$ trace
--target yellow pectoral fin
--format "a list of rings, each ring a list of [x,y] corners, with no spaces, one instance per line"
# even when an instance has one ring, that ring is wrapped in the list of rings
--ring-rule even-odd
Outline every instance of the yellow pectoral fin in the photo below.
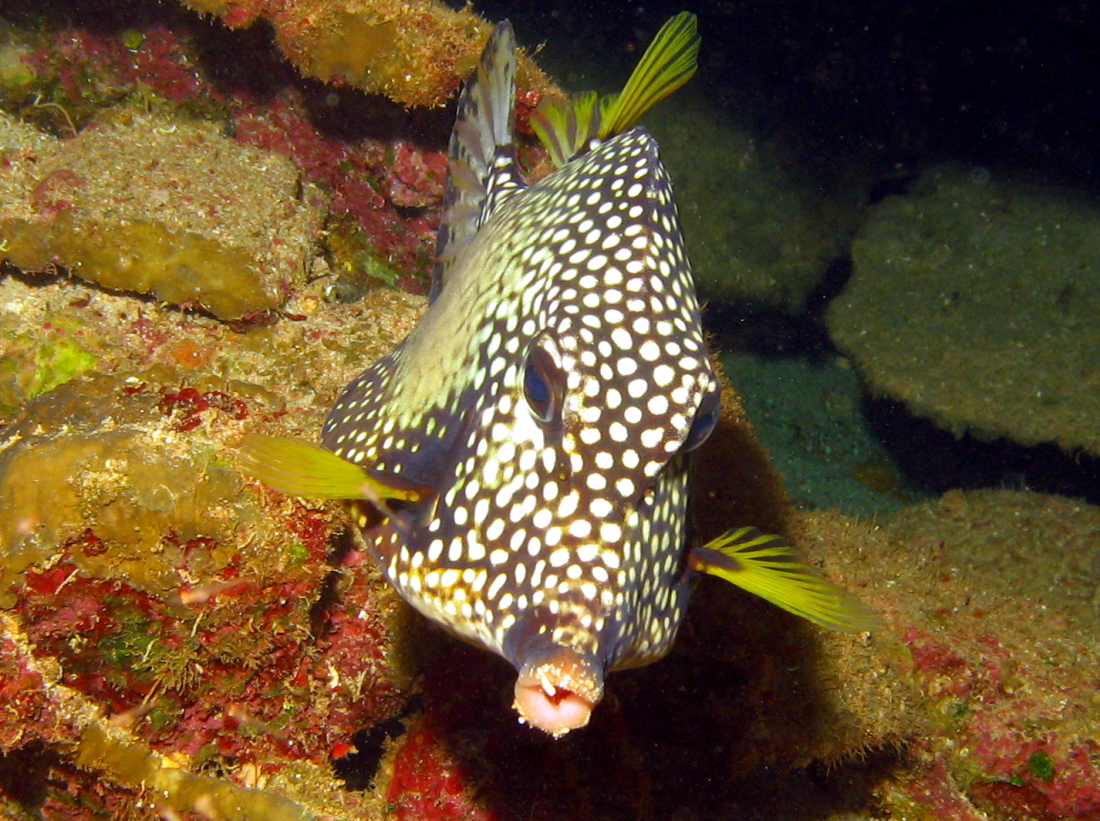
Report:
[[[752,527],[730,531],[702,547],[693,548],[689,553],[688,562],[695,570],[719,577],[794,614],[826,628],[848,632],[875,630],[882,627],[881,617],[849,593],[817,575],[813,568],[791,561],[792,548],[778,537],[766,535]]]
[[[625,131],[649,109],[687,82],[695,74],[700,43],[695,15],[682,11],[666,22],[645,52],[621,93],[609,103],[603,114],[598,136],[602,140]]]
[[[567,100],[544,98],[529,119],[533,131],[546,148],[555,167],[561,168],[585,149],[589,140],[596,135],[593,119],[596,115],[598,98],[594,91],[572,96]]]
[[[288,495],[327,499],[364,499],[375,502],[385,499],[414,501],[419,497],[415,491],[389,486],[374,479],[360,466],[345,459],[318,445],[301,440],[252,433],[241,444],[239,466],[243,472]]]

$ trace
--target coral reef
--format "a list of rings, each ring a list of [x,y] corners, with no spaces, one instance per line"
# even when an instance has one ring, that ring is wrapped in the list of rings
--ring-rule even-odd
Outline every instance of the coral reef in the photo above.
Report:
[[[321,410],[365,364],[390,349],[411,329],[425,304],[422,298],[376,287],[356,303],[327,303],[323,295],[335,282],[331,274],[294,293],[284,307],[291,321],[246,326],[247,333],[199,314],[182,318],[177,310],[101,290],[77,280],[54,276],[29,280],[10,276],[0,279],[0,340],[3,344],[3,358],[0,362],[0,420],[9,421],[27,399],[88,370],[89,363],[100,373],[159,373],[152,390],[181,390],[178,379],[206,391],[245,392],[247,399],[272,410],[287,405],[292,424],[313,430],[320,421]],[[194,424],[196,405],[183,401],[179,406],[191,413],[185,423]]]
[[[1100,373],[1094,353],[1100,345],[1100,292],[1094,274],[1100,252],[1100,210],[1091,198],[1031,183],[945,166],[927,171],[910,194],[890,197],[872,209],[853,247],[854,270],[850,282],[829,310],[829,329],[838,346],[849,354],[871,390],[900,400],[914,412],[957,434],[969,432],[981,438],[1006,437],[1027,446],[1050,441],[1068,451],[1079,449],[1100,455]]]
[[[157,6],[156,14],[90,30],[73,23],[0,38],[0,83],[23,118],[0,117],[0,190],[10,252],[39,253],[0,275],[0,782],[0,813],[22,818],[479,819],[975,818],[1089,819],[1100,813],[1096,608],[1100,511],[1062,499],[1028,494],[954,493],[870,524],[833,513],[795,511],[734,392],[725,391],[721,424],[699,464],[699,539],[744,523],[786,534],[806,560],[881,611],[890,628],[877,636],[827,634],[714,579],[703,581],[673,654],[654,666],[615,674],[589,728],[556,742],[517,725],[509,704],[514,670],[439,633],[409,612],[345,535],[346,516],[337,506],[286,498],[240,476],[231,463],[237,442],[251,430],[313,438],[337,391],[414,327],[425,300],[377,285],[380,277],[411,288],[430,264],[443,173],[441,126],[355,94],[300,83],[261,61],[270,86],[213,81],[197,55],[195,22]],[[124,235],[165,257],[156,225],[255,253],[278,308],[222,322],[217,316],[134,294],[136,275],[120,287],[87,272],[103,248],[86,243],[67,257],[58,250],[95,213],[95,237]],[[322,37],[335,17],[292,26],[290,5],[228,2],[204,7],[236,27],[263,16],[334,73],[337,58],[367,66]],[[801,273],[760,302],[797,306],[818,274]],[[447,16],[437,5],[403,4],[429,28]],[[362,30],[384,4],[348,6]],[[250,183],[270,194],[233,216]],[[815,268],[833,252],[834,235],[806,256]],[[130,160],[151,145],[162,155],[154,167]],[[191,163],[198,147],[218,155],[216,164]],[[1070,289],[1066,311],[1091,292]],[[324,254],[312,253],[322,215]],[[359,105],[360,120],[332,126]],[[811,203],[792,222],[813,223]],[[772,227],[770,238],[808,233]],[[224,124],[229,140],[196,115]],[[155,175],[174,167],[178,185]],[[55,270],[54,255],[79,277]],[[30,122],[70,137],[48,137]]]
[[[106,375],[70,382],[30,402],[5,429],[0,451],[0,534],[3,545],[0,602],[12,606],[11,588],[30,566],[58,560],[58,545],[71,545],[72,570],[84,576],[115,578],[140,591],[163,596],[179,589],[185,578],[204,585],[234,562],[256,565],[273,539],[255,505],[243,498],[240,477],[220,461],[202,423],[221,426],[249,418],[249,404],[223,391],[157,390],[139,375],[119,376]],[[179,410],[186,391],[211,409],[192,424],[186,413]]]
[[[440,106],[450,99],[473,68],[491,26],[468,7],[457,11],[436,0],[300,0],[292,4],[259,0],[184,0],[185,4],[198,11],[217,15],[227,26],[242,27],[262,18],[273,25],[280,48],[304,75],[328,82],[349,83],[371,93],[382,94],[403,105]],[[527,56],[520,56],[519,84],[543,93],[555,90],[548,79]]]

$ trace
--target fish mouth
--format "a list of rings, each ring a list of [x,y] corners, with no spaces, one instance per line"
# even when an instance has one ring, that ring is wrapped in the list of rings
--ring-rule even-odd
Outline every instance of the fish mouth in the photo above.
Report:
[[[518,711],[520,721],[558,738],[573,730],[587,725],[593,709],[603,697],[604,675],[602,667],[591,657],[564,646],[552,645],[529,657],[522,665],[516,682],[514,708]]]

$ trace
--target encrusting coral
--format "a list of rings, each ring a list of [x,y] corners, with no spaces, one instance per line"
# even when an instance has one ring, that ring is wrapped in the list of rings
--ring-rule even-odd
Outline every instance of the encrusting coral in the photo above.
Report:
[[[837,345],[851,357],[870,390],[903,402],[914,412],[959,435],[967,431],[983,439],[1006,437],[1024,445],[1052,442],[1067,451],[1080,449],[1100,455],[1100,368],[1095,352],[1100,349],[1100,292],[1094,275],[1100,260],[1100,206],[1084,195],[1061,192],[1031,183],[945,166],[927,171],[910,194],[890,197],[874,207],[854,244],[852,278],[828,311],[829,330]]]
[[[382,94],[406,106],[440,106],[449,101],[475,65],[491,26],[468,6],[457,11],[436,0],[299,0],[291,4],[264,0],[182,0],[190,8],[218,16],[227,26],[242,27],[262,17],[273,26],[280,48],[303,74],[329,82],[348,83],[371,93]],[[546,76],[525,54],[519,60],[519,85],[543,93],[559,93]]]

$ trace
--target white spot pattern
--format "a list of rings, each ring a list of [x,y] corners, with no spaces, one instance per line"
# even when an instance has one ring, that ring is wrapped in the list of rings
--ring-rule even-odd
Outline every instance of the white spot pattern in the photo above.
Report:
[[[717,390],[717,381],[707,360],[696,299],[669,182],[652,137],[638,127],[609,140],[532,187],[522,188],[506,173],[504,190],[490,189],[480,227],[448,271],[446,286],[409,339],[348,386],[324,425],[323,443],[386,478],[399,472],[408,482],[438,488],[438,494],[398,515],[400,521],[363,534],[380,566],[407,599],[428,616],[518,663],[532,641],[552,639],[603,661],[610,668],[642,664],[667,652],[683,615],[689,590],[682,574],[688,494],[688,456],[679,452],[705,396]],[[527,356],[538,345],[564,377],[556,386],[559,418],[546,425],[523,392]]]

